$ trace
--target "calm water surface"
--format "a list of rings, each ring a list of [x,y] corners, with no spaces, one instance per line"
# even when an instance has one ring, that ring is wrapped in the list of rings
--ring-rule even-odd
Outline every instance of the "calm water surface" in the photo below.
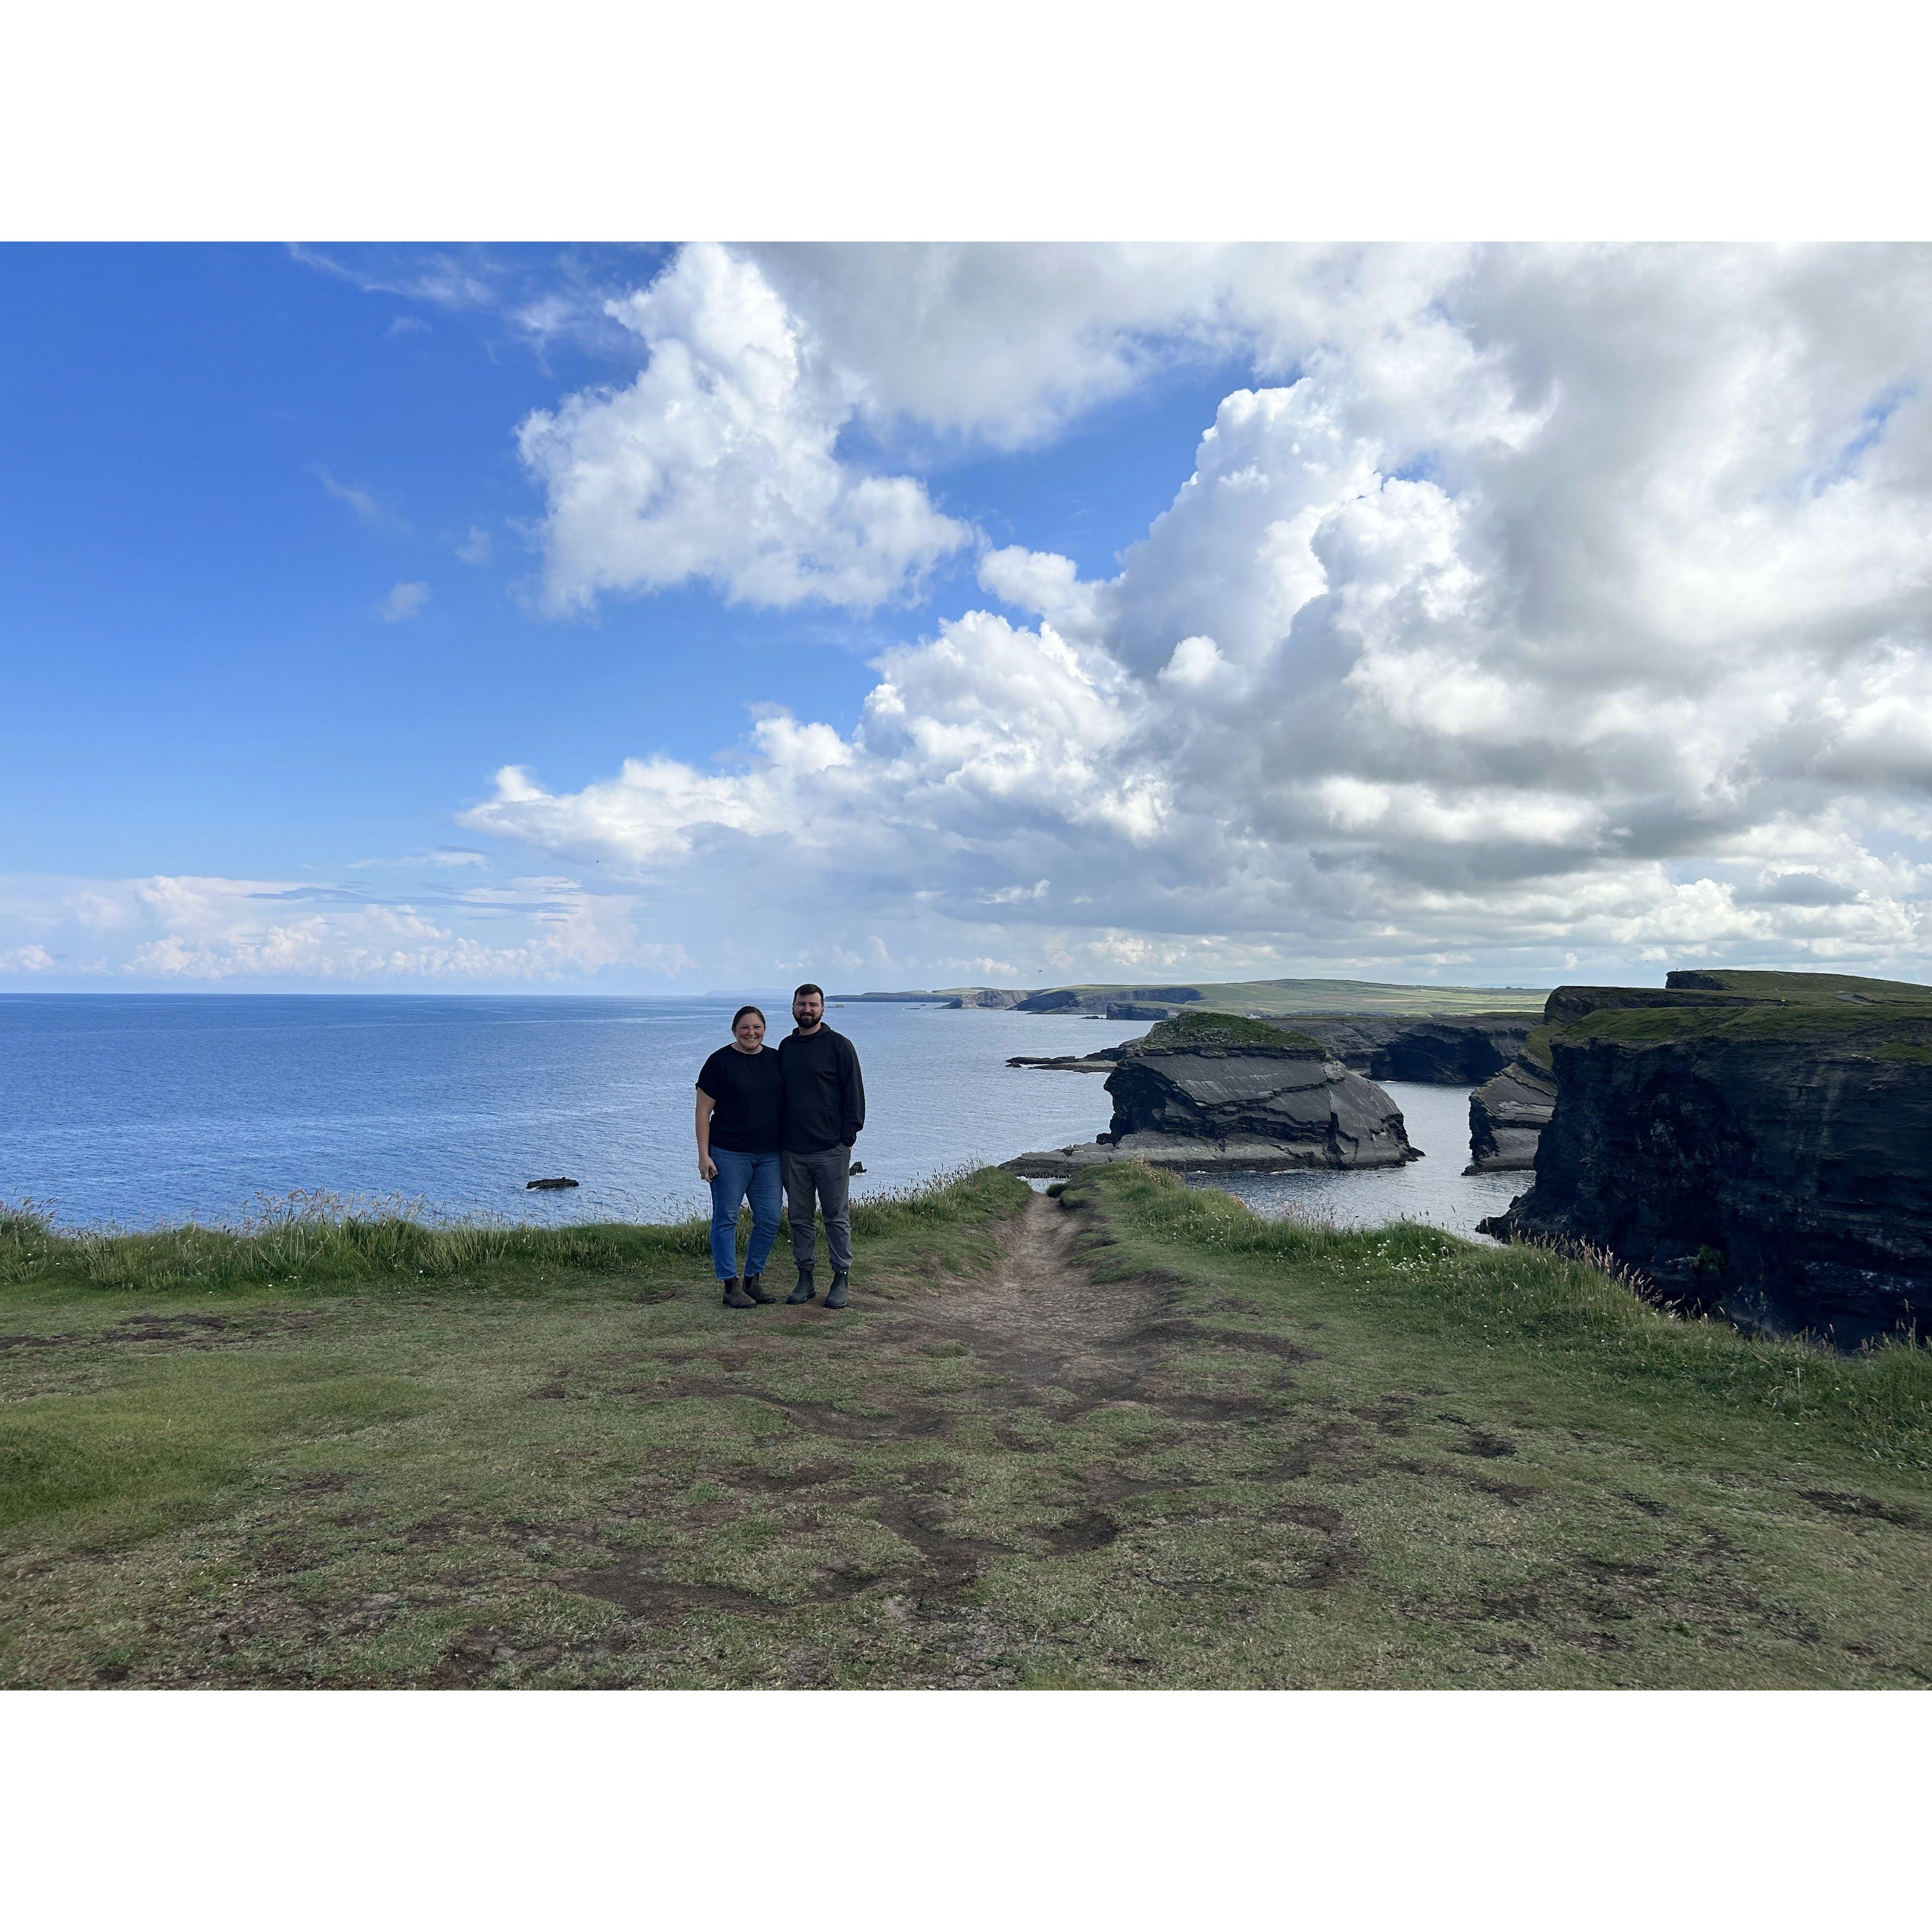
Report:
[[[726,1041],[735,1000],[486,996],[0,996],[0,1198],[51,1204],[63,1223],[140,1226],[242,1214],[260,1197],[314,1190],[347,1197],[403,1196],[453,1212],[544,1220],[676,1217],[703,1205],[692,1133],[692,1084],[706,1053]],[[830,1017],[858,1046],[868,1091],[860,1192],[918,1181],[941,1169],[1093,1137],[1110,1114],[1100,1076],[1009,1070],[1006,1057],[1087,1051],[1143,1034],[1145,1024],[880,1004],[844,1006]],[[1392,1085],[1426,1160],[1396,1173],[1246,1177],[1229,1184],[1262,1212],[1306,1211],[1354,1223],[1412,1214],[1465,1231],[1515,1192],[1512,1177],[1466,1183],[1466,1090]],[[561,1194],[527,1193],[526,1180],[564,1173],[583,1185]],[[785,1026],[784,1000],[769,999],[775,1035]]]
[[[1426,1158],[1401,1167],[1352,1173],[1315,1171],[1226,1177],[1189,1177],[1191,1184],[1224,1187],[1268,1218],[1300,1216],[1348,1227],[1378,1226],[1403,1218],[1432,1223],[1474,1239],[1477,1221],[1503,1210],[1532,1178],[1522,1172],[1465,1176],[1461,1171],[1468,1160],[1468,1088],[1386,1081],[1381,1084],[1402,1111],[1410,1144],[1424,1150]]]

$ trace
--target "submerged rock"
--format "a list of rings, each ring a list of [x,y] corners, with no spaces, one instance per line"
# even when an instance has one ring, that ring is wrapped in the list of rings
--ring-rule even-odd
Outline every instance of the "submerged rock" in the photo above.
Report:
[[[1097,1143],[1026,1155],[1004,1164],[1016,1173],[1045,1178],[1129,1159],[1206,1172],[1267,1172],[1305,1168],[1352,1168],[1396,1166],[1419,1156],[1407,1141],[1401,1112],[1378,1087],[1325,1054],[1314,1039],[1256,1022],[1198,1014],[1157,1024],[1144,1040],[1128,1044],[1106,1083],[1114,1106],[1109,1136]]]
[[[526,1184],[526,1190],[554,1190],[577,1188],[580,1184],[574,1179],[566,1176],[532,1180]]]
[[[1932,1324],[1932,988],[1832,975],[1712,974],[1672,976],[1667,989],[1560,988],[1549,1002],[1556,1102],[1536,1154],[1534,1185],[1484,1228],[1501,1236],[1582,1242],[1609,1250],[1688,1308],[1720,1313],[1755,1330],[1812,1330],[1845,1344]]]
[[[1089,1055],[1029,1056],[1010,1056],[1006,1064],[1010,1068],[1111,1073],[1124,1049],[1118,1047],[1099,1048]]]

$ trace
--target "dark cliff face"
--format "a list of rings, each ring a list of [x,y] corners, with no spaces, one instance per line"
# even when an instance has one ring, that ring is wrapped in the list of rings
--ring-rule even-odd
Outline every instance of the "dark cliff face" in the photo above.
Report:
[[[1557,1099],[1536,1154],[1534,1185],[1490,1226],[1493,1232],[1579,1240],[1606,1247],[1691,1307],[1721,1312],[1748,1327],[1825,1332],[1843,1343],[1932,1324],[1932,1001],[1844,1005],[1730,999],[1592,1007],[1550,1037]]]
[[[1393,1080],[1436,1084],[1474,1085],[1500,1072],[1522,1051],[1528,1034],[1539,1022],[1534,1014],[1512,1013],[1450,1017],[1309,1016],[1282,1022],[1313,1037],[1330,1057],[1374,1081]]]
[[[1257,1023],[1230,1018],[1189,1016],[1156,1028],[1144,1041],[1130,1042],[1105,1084],[1114,1105],[1111,1131],[1114,1144],[1131,1150],[1141,1138],[1275,1148],[1282,1156],[1305,1165],[1341,1167],[1394,1165],[1412,1158],[1400,1112],[1378,1088],[1324,1054],[1311,1037]]]
[[[1525,1055],[1521,1055],[1474,1090],[1470,1098],[1471,1152],[1470,1173],[1528,1170],[1534,1166],[1541,1133],[1552,1114],[1557,1095],[1554,1072]]]

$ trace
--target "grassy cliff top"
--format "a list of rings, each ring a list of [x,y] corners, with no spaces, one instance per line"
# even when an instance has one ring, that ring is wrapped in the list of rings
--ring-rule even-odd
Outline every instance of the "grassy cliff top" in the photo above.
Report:
[[[1600,1010],[1552,1030],[1556,1044],[1591,1039],[1658,1044],[1698,1040],[1775,1042],[1892,1059],[1932,1060],[1932,997],[1918,1000],[1839,1005],[1829,1000],[1798,1000],[1755,1003],[1739,1006],[1658,1006]]]
[[[1262,1048],[1297,1056],[1322,1054],[1324,1050],[1318,1042],[1306,1034],[1236,1015],[1190,1012],[1156,1024],[1142,1040],[1129,1043],[1128,1052],[1192,1051],[1206,1048]]]
[[[1557,988],[1549,1001],[1551,1024],[1532,1037],[1532,1046],[1547,1056],[1550,1042],[1593,1038],[1653,1044],[1700,1038],[1778,1042],[1894,1059],[1932,1059],[1932,987],[1841,974],[1688,970],[1671,973],[1665,989],[1572,987]]]
[[[1868,978],[1844,974],[1702,969],[1674,971],[1666,976],[1667,988],[1739,994],[1757,999],[1811,1000],[1836,999],[1848,1002],[1932,999],[1932,986]]]

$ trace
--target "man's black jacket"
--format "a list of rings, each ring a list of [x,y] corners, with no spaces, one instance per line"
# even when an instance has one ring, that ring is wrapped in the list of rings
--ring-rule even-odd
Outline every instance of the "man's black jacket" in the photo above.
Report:
[[[778,1048],[785,1098],[784,1148],[793,1153],[814,1153],[838,1145],[851,1146],[864,1125],[865,1099],[858,1058],[850,1040],[822,1024],[816,1033],[808,1036],[795,1031],[782,1041]]]

